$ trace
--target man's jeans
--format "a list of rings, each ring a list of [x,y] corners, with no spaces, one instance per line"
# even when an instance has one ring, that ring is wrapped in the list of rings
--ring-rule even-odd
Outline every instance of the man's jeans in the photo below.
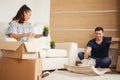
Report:
[[[96,67],[95,65],[96,69],[98,67],[104,68],[108,68],[111,63],[111,59],[109,57],[105,57],[103,58],[92,58],[95,59],[96,61]],[[78,56],[80,60],[84,59],[84,52],[80,52],[79,51]],[[91,58],[93,57],[89,56]]]

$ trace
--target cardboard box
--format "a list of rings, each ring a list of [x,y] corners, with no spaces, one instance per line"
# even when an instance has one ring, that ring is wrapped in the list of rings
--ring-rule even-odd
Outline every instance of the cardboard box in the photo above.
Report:
[[[0,58],[0,80],[1,80],[1,67],[2,69],[1,57]]]
[[[119,49],[119,41],[112,41],[111,46],[110,44],[110,48],[115,49]]]
[[[41,51],[40,46],[40,44],[36,42],[0,42],[0,48],[3,53],[2,56],[4,57],[8,57],[22,59],[33,59],[38,58],[38,52],[40,52]]]
[[[2,53],[0,49],[0,57],[2,57]]]
[[[120,57],[119,55],[117,62],[116,71],[120,72]]]
[[[110,65],[111,68],[116,68],[118,58],[119,54],[119,50],[118,49],[110,48],[109,51],[109,58],[111,59],[112,63]]]
[[[39,59],[33,60],[35,59],[29,60],[16,59],[12,58],[2,58],[2,64],[1,75],[1,79],[0,80],[42,80],[41,76],[42,78],[42,64],[41,61],[42,63],[41,59]]]

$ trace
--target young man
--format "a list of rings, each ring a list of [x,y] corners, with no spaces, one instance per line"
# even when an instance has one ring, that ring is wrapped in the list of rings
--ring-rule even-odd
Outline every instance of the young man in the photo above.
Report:
[[[95,59],[96,63],[96,66],[94,67],[108,68],[111,63],[111,61],[108,55],[109,48],[112,41],[120,41],[120,38],[106,37],[105,37],[103,33],[104,33],[104,31],[102,27],[96,27],[95,30],[95,38],[91,40],[87,43],[87,45],[86,49],[84,53],[82,52],[79,53],[78,56],[80,59],[80,60],[84,59],[88,59],[89,57]],[[90,54],[91,52],[91,56]]]

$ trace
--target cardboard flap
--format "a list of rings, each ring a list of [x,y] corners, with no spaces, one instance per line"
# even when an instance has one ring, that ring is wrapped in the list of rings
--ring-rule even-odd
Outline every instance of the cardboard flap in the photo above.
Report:
[[[24,41],[27,52],[40,52],[41,51],[40,44],[41,43],[35,42],[25,42]]]
[[[9,50],[17,51],[16,50],[18,49],[16,48],[20,48],[18,47],[23,43],[21,42],[10,42],[6,41],[8,42],[4,41],[6,42],[0,42],[0,49]]]

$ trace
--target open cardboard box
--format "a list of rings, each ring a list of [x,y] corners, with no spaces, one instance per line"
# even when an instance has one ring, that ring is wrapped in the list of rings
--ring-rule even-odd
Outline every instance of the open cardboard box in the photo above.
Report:
[[[28,59],[30,60],[26,59],[25,60],[21,59],[7,58],[3,57],[1,63],[2,63],[1,72],[0,71],[1,75],[0,73],[1,77],[0,75],[0,80],[42,80],[42,77],[41,79],[42,75],[42,63],[41,59]]]
[[[38,58],[38,52],[42,51],[41,50],[40,45],[40,43],[34,42],[10,42],[6,41],[8,42],[0,42],[0,48],[3,54],[1,55],[4,57],[8,57],[22,59],[34,59]]]

